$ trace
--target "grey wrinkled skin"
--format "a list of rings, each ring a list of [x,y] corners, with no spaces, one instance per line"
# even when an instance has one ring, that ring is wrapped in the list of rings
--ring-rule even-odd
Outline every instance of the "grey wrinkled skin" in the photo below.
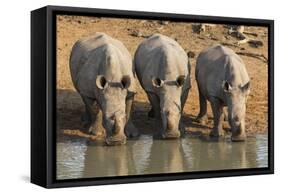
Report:
[[[223,109],[226,105],[228,111],[227,113],[232,132],[232,141],[244,141],[246,138],[245,127],[246,105],[247,100],[250,90],[250,80],[244,63],[241,58],[230,49],[220,45],[215,45],[201,52],[197,59],[195,74],[199,92],[200,112],[197,118],[201,123],[205,122],[207,118],[206,111],[207,113],[207,100],[210,101],[214,118],[214,127],[210,134],[210,135],[216,137],[225,135],[222,127],[222,123],[224,119]]]
[[[162,127],[159,134],[164,138],[176,138],[180,136],[180,132],[179,128],[181,115],[190,87],[190,65],[187,54],[178,43],[169,37],[159,34],[154,34],[139,45],[135,54],[134,60],[136,71],[136,73],[142,87],[146,92],[152,108],[149,113],[150,118],[151,117],[161,118],[162,122]]]
[[[73,46],[70,59],[70,69],[73,83],[76,89],[80,94],[85,105],[85,112],[82,117],[82,120],[85,124],[90,126],[89,131],[94,134],[101,136],[105,133],[106,135],[106,143],[110,145],[121,144],[126,143],[126,136],[138,136],[138,131],[129,120],[133,99],[136,92],[135,84],[134,69],[132,62],[132,59],[128,51],[121,42],[103,33],[95,33],[95,34],[78,40]]]

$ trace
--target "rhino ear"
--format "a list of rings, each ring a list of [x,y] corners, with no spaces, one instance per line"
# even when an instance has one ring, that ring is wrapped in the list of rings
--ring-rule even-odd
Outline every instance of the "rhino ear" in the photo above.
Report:
[[[96,85],[99,89],[103,89],[107,86],[107,82],[104,76],[102,75],[98,75],[96,79]]]
[[[244,93],[250,90],[250,80],[248,83],[241,87],[240,88],[242,91]]]
[[[185,80],[185,76],[184,75],[180,75],[177,79],[176,82],[178,87],[180,87],[184,85]]]
[[[222,86],[225,92],[230,93],[232,90],[232,88],[230,84],[226,81],[224,81]]]
[[[152,78],[152,84],[153,86],[158,88],[163,86],[164,82],[164,81],[159,78]]]
[[[128,89],[129,88],[131,84],[131,80],[130,76],[126,75],[122,77],[121,82],[122,86],[124,89]]]

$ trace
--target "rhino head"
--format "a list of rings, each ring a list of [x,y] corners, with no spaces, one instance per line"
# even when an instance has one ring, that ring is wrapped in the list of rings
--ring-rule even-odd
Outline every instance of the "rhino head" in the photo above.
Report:
[[[152,81],[152,85],[157,89],[158,97],[159,95],[160,107],[160,113],[162,121],[162,125],[163,127],[161,133],[162,137],[165,138],[176,138],[180,137],[179,123],[180,121],[182,109],[181,106],[181,102],[182,88],[185,82],[185,76],[181,74],[176,80],[168,81],[161,80],[160,78],[153,78]]]
[[[228,109],[228,117],[229,123],[231,127],[232,133],[232,141],[244,141],[246,137],[245,129],[245,125],[246,107],[247,98],[250,92],[250,82],[242,86],[241,85],[235,86],[226,81],[223,84],[223,88],[226,98],[226,102]]]
[[[126,102],[127,90],[131,83],[130,77],[126,75],[122,77],[119,82],[111,82],[106,79],[104,75],[98,75],[96,81],[96,85],[99,90],[99,104],[101,108],[103,115],[103,126],[106,131],[106,143],[109,145],[124,144],[126,141],[126,137],[124,132],[124,128],[126,123]]]

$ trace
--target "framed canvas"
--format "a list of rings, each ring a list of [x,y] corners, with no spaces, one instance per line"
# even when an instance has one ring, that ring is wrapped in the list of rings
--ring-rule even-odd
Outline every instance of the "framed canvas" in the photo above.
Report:
[[[52,6],[47,6],[31,12],[31,182],[47,188],[173,180],[265,174],[272,174],[274,170],[274,128],[273,124],[274,114],[273,76],[274,62],[274,22],[270,20],[159,13],[83,8]]]

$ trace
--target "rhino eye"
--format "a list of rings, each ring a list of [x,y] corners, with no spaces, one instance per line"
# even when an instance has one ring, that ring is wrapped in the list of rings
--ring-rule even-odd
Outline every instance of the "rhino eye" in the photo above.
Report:
[[[244,93],[250,89],[250,82],[248,82],[248,83],[243,86],[244,87],[240,86],[241,91]]]
[[[238,116],[235,116],[234,119],[235,122],[239,122],[240,120]]]

